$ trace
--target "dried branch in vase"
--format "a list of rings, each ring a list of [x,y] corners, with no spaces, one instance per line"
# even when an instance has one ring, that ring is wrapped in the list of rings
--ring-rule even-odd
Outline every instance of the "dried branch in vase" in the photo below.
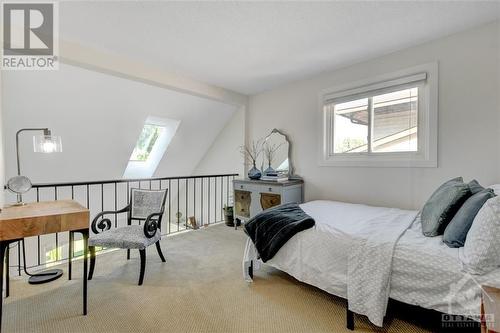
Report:
[[[272,145],[268,143],[267,142],[264,146],[264,153],[268,161],[268,165],[270,168],[273,160],[274,160],[276,151],[285,143],[281,143],[278,145],[274,144]]]
[[[250,165],[248,164],[255,166],[257,158],[259,157],[263,150],[262,147],[262,140],[257,140],[259,141],[252,141],[252,143],[250,146],[246,145],[240,146],[240,152],[244,158],[245,164]]]

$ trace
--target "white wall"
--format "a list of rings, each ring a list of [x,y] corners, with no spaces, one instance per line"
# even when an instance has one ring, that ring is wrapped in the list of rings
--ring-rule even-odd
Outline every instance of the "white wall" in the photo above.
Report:
[[[7,176],[15,175],[15,133],[18,129],[28,127],[50,127],[53,133],[62,137],[64,152],[46,155],[32,152],[32,134],[26,132],[20,140],[22,173],[31,178],[33,182],[51,182],[97,180],[121,178],[145,121],[148,116],[181,120],[179,127],[156,171],[154,176],[177,176],[190,175],[206,151],[238,107],[211,100],[176,92],[150,85],[72,66],[61,65],[59,71],[14,71],[3,73],[2,101],[5,125],[6,168]]]
[[[194,173],[198,175],[222,173],[238,173],[242,176],[244,173],[244,166],[242,157],[239,148],[244,144],[245,130],[245,110],[242,108],[236,112],[228,122],[224,128],[219,134],[216,139],[196,167]]]
[[[248,126],[248,140],[264,137],[273,127],[285,130],[292,140],[296,173],[305,178],[305,200],[328,199],[407,208],[419,208],[435,188],[446,179],[456,176],[462,176],[466,179],[476,178],[484,185],[500,181],[499,123],[500,119],[499,97],[499,22],[468,31],[339,70],[294,83],[249,98]],[[317,162],[318,116],[318,94],[322,89],[379,75],[434,61],[439,61],[439,119],[438,168],[377,168],[319,167]]]

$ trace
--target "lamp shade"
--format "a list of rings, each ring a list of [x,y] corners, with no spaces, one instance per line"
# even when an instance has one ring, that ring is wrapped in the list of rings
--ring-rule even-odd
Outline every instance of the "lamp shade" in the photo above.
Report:
[[[45,153],[49,153],[62,152],[62,142],[60,136],[46,135],[33,136],[34,150],[36,152]]]

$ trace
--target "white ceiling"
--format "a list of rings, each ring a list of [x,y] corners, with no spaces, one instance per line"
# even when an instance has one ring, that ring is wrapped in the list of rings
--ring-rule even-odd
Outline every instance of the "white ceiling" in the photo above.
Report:
[[[284,83],[389,53],[476,26],[499,18],[499,2],[462,1],[458,2],[430,1],[393,1],[276,2],[76,2],[61,2],[60,9],[60,33],[63,38],[139,60],[152,66],[240,92],[250,94],[264,91]]]

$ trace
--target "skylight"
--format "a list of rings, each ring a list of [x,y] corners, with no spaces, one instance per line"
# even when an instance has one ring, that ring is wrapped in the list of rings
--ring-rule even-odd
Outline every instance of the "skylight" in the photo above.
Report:
[[[152,150],[158,139],[162,133],[166,128],[153,124],[145,124],[135,147],[130,158],[130,161],[143,161],[143,162],[147,160]]]
[[[157,168],[178,128],[180,121],[172,119],[152,117],[148,117],[145,122],[139,136],[135,146],[132,152],[126,169],[122,178],[143,178],[152,177]]]

